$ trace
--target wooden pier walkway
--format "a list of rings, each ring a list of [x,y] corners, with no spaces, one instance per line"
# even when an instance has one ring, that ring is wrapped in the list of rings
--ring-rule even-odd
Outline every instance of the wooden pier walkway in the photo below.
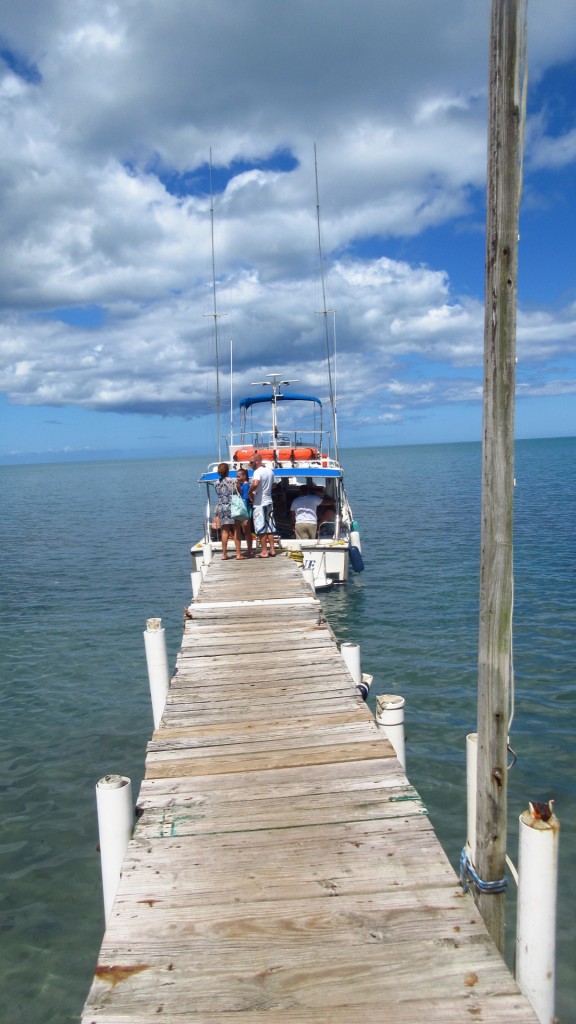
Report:
[[[162,721],[148,746],[145,776],[137,803],[138,818],[82,1020],[83,1024],[322,1024],[422,1023],[536,1024],[536,1018],[491,941],[469,895],[465,896],[436,838],[418,794],[409,784],[391,748],[358,694],[323,615],[293,560],[281,556],[266,560],[213,562],[191,609]]]

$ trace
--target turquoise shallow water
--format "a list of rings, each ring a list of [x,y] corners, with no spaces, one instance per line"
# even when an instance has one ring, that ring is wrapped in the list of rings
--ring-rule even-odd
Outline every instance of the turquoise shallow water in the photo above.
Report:
[[[197,538],[204,499],[196,484],[204,459],[167,460],[0,467],[0,707],[1,711],[0,964],[3,1024],[77,1021],[88,990],[103,931],[94,790],[98,777],[117,771],[131,776],[136,797],[152,722],[142,633],[148,616],[160,615],[167,632],[171,665],[179,648],[183,608],[190,596],[189,544]],[[343,452],[349,495],[361,526],[366,572],[322,598],[336,637],[361,642],[364,670],[374,674],[374,692],[401,692],[406,698],[408,774],[424,799],[442,843],[456,866],[465,835],[464,735],[475,727],[481,446],[464,444]],[[576,899],[571,880],[576,849],[575,702],[576,439],[518,442],[516,454],[515,601],[516,713],[511,741],[519,760],[509,779],[510,849],[515,854],[517,819],[529,800],[555,797],[562,826],[558,933],[557,1010],[563,1023],[576,1020]],[[514,895],[508,901],[512,940]]]

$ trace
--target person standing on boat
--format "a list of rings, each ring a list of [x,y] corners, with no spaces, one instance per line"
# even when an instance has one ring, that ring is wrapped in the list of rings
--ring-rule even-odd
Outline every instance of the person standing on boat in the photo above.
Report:
[[[251,512],[249,500],[249,488],[248,471],[240,466],[237,470],[237,490],[244,502],[249,513]],[[252,520],[250,514],[248,518],[241,522],[240,526],[246,540],[247,550],[247,557],[252,557],[253,538],[252,535]]]
[[[229,467],[227,463],[222,462],[218,466],[219,480],[214,484],[218,500],[217,513],[221,529],[222,547],[222,558],[227,559],[227,548],[230,535],[234,537],[237,559],[246,558],[241,552],[241,525],[234,520],[231,513],[231,499],[235,484],[228,480]]]
[[[317,513],[318,507],[324,499],[323,493],[319,495],[318,490],[311,480],[300,488],[300,494],[292,502],[290,508],[291,519],[295,534],[298,539],[315,539],[317,532]]]
[[[272,489],[274,481],[273,470],[263,465],[262,455],[255,453],[250,460],[253,471],[253,475],[249,490],[249,497],[252,503],[253,509],[254,530],[261,543],[262,549],[260,557],[275,557],[274,541],[276,530],[273,511]]]

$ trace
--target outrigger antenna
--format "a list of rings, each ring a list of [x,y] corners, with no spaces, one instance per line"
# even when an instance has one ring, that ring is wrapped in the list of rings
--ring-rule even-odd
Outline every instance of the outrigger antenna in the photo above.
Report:
[[[281,387],[290,385],[292,383],[298,383],[301,379],[292,379],[278,380],[282,375],[278,373],[267,374],[267,376],[274,379],[264,381],[252,382],[252,386],[257,386],[272,387],[274,395],[278,394],[278,389]]]
[[[274,448],[273,449],[275,462],[277,457],[275,445],[278,434],[277,413],[276,411],[277,399],[282,397],[281,388],[290,384],[299,382],[299,379],[281,379],[282,374],[276,373],[272,373],[267,375],[271,380],[252,382],[252,386],[272,387],[271,403],[272,415],[272,432]]]
[[[338,460],[338,434],[336,400],[336,388],[333,384],[331,362],[330,342],[328,324],[328,314],[332,312],[334,319],[333,323],[334,333],[333,343],[334,347],[334,376],[336,372],[336,310],[327,308],[325,284],[324,257],[322,242],[317,157],[316,143],[314,145],[314,158],[316,193],[317,227],[321,285],[322,291],[323,308],[320,312],[324,317],[324,321],[326,348],[326,356],[328,375],[330,402],[331,406],[334,432],[334,447],[336,460]]]
[[[205,315],[213,317],[214,329],[216,373],[216,410],[218,458],[221,462],[221,456],[220,395],[220,368],[219,345],[218,318],[228,315],[219,313],[217,307],[215,260],[214,223],[213,183],[212,177],[212,148],[209,152],[210,194],[211,243],[212,265],[213,312]]]

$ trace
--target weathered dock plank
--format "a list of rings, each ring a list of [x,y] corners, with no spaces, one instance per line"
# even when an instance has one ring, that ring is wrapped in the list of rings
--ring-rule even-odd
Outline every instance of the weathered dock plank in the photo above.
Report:
[[[348,762],[377,756],[381,741],[376,739],[369,742],[343,742],[339,744],[320,744],[305,747],[299,746],[280,749],[276,745],[273,749],[261,750],[256,752],[216,754],[209,756],[207,751],[201,752],[200,756],[191,756],[175,759],[167,757],[155,760],[153,755],[147,756],[145,778],[180,777],[190,775],[218,774],[236,770],[246,772],[278,767],[288,768],[305,765],[319,765],[336,761],[343,764]]]
[[[482,1021],[486,1024],[535,1024],[536,1019],[492,943],[471,898],[463,894],[417,794],[357,692],[321,610],[294,564],[281,556],[273,560],[213,562],[188,617],[164,714],[147,747],[145,776],[138,799],[138,823],[128,850],[90,994],[84,1009],[83,1024],[185,1024],[355,1024]]]
[[[349,1024],[360,1021],[364,1024],[383,1024],[388,1020],[398,1024],[418,1024],[425,1021],[429,1024],[446,1024],[451,1021],[466,1024],[476,1019],[485,1024],[501,1024],[504,1020],[510,1024],[526,1024],[526,1002],[513,994],[471,999],[450,999],[413,998],[402,1003],[388,998],[385,1007],[378,1003],[359,1005],[348,1002],[344,1007],[330,1007],[329,1012],[322,1008],[309,1007],[305,1018],[308,1024]],[[269,1024],[272,1018],[269,1011],[212,1012],[209,1018],[210,1024]],[[273,1018],[276,1024],[302,1024],[303,1018],[301,1009],[279,1008],[274,1011]],[[134,1015],[101,1014],[96,1011],[90,1018],[91,1024],[134,1024]],[[180,1024],[187,1019],[179,1013],[174,1014],[163,1011],[161,1017],[163,1024]],[[139,1024],[158,1024],[158,1014],[141,1013],[138,1018]],[[197,1015],[198,1022],[203,1019]]]

